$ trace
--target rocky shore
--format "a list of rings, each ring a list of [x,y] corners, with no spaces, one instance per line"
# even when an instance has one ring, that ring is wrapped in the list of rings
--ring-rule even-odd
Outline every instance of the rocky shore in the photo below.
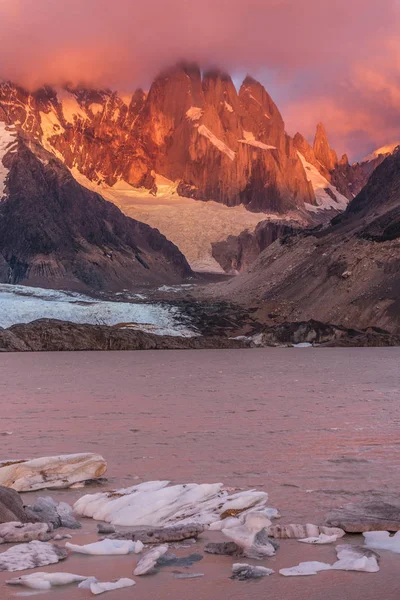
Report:
[[[242,336],[238,324],[219,328],[218,335],[201,335],[189,337],[158,335],[127,326],[114,326],[79,324],[51,319],[40,319],[30,323],[14,325],[6,329],[0,328],[0,352],[81,351],[167,350],[202,349],[236,349],[264,347],[307,346],[330,347],[379,347],[400,345],[400,336],[375,328],[364,330],[356,330],[314,321],[288,323],[272,326],[263,326],[255,322],[246,324],[247,333]],[[203,326],[208,330],[207,323]]]

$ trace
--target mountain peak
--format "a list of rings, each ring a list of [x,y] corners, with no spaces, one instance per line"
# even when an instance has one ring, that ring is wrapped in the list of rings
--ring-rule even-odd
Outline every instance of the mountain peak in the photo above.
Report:
[[[329,171],[333,171],[338,164],[338,158],[336,153],[330,146],[328,140],[327,133],[323,124],[322,123],[318,123],[313,147],[315,155],[318,161]]]

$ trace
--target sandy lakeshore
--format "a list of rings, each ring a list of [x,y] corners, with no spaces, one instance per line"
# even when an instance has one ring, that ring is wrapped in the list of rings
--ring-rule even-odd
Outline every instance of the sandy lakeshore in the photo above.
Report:
[[[13,435],[0,435],[0,459],[36,457],[79,452],[99,452],[108,462],[107,483],[80,489],[22,494],[26,505],[43,494],[72,503],[86,493],[125,487],[143,481],[169,479],[173,482],[221,483],[237,489],[257,488],[269,493],[268,505],[280,509],[282,523],[322,523],[329,509],[353,501],[400,496],[400,446],[398,430],[400,419],[400,348],[318,349],[290,349],[131,352],[119,353],[56,353],[0,355],[0,432],[7,431]],[[200,600],[253,599],[269,596],[287,600],[397,600],[400,592],[399,555],[382,550],[379,573],[323,572],[311,577],[283,578],[277,571],[307,560],[335,562],[334,545],[308,546],[293,540],[282,540],[277,556],[258,562],[204,554],[204,542],[222,539],[219,532],[206,532],[193,546],[171,550],[182,557],[197,551],[205,557],[190,568],[169,567],[152,576],[134,578],[137,556],[99,557],[72,554],[64,562],[38,570],[93,575],[106,582],[119,577],[132,577],[137,586],[108,593],[103,597],[112,600],[135,597],[147,600],[193,598]],[[247,562],[272,568],[276,573],[259,581],[243,582],[230,580],[232,562]],[[68,531],[78,545],[97,540],[95,521],[83,518],[81,531]],[[46,592],[59,600],[78,600],[93,597],[89,591],[70,586]],[[4,581],[24,573],[0,573],[0,598],[6,600],[31,591],[5,586]],[[199,579],[175,579],[176,571],[205,574]],[[363,536],[345,536],[343,543],[362,544]]]

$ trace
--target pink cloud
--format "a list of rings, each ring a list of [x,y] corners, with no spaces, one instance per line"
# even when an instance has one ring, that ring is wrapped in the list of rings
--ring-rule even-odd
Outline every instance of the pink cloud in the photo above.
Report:
[[[349,133],[360,128],[371,142],[397,131],[392,114],[397,109],[399,89],[391,80],[392,71],[397,69],[400,57],[395,41],[399,29],[394,0],[256,0],[86,0],[0,0],[0,76],[34,87],[45,83],[80,82],[129,89],[148,84],[158,70],[181,59],[198,61],[202,66],[217,65],[232,72],[249,71],[256,74],[264,69],[276,74],[276,84],[268,90],[279,99],[281,85],[288,91],[280,105],[291,129],[299,129],[309,135],[320,115],[327,124],[339,146],[348,144]],[[371,124],[372,112],[390,89],[390,99],[386,98],[375,128]],[[307,86],[301,84],[302,73]]]

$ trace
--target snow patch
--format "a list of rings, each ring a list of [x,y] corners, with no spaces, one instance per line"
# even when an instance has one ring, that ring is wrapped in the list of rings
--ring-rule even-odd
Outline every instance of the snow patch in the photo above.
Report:
[[[101,104],[97,103],[93,103],[89,105],[89,108],[91,111],[95,116],[103,112],[103,107]]]
[[[219,150],[223,153],[227,155],[232,161],[235,159],[235,152],[228,147],[223,141],[218,138],[204,125],[200,125],[198,129],[199,134],[205,137]]]
[[[369,162],[379,157],[384,155],[391,154],[394,150],[396,147],[400,145],[400,142],[394,142],[396,143],[389,144],[381,147],[377,149],[365,157],[360,161],[361,164],[367,162]]]
[[[316,212],[320,210],[326,210],[333,209],[341,211],[345,210],[349,201],[346,197],[339,193],[337,189],[324,177],[319,172],[313,165],[308,162],[302,154],[298,152],[298,155],[303,165],[306,175],[308,181],[311,182],[316,198],[317,206],[306,204],[306,209],[311,212]]]
[[[82,108],[79,104],[74,95],[66,90],[60,88],[57,91],[57,95],[59,100],[62,105],[62,109],[65,120],[70,123],[74,125],[75,120],[79,119],[86,120],[87,116]]]
[[[244,137],[245,138],[238,141],[241,143],[247,144],[264,150],[273,150],[277,148],[274,146],[265,144],[260,141],[256,140],[253,133],[245,130],[243,131]]]
[[[189,120],[196,121],[200,119],[203,113],[203,110],[199,107],[195,107],[193,106],[187,110],[186,115]]]
[[[6,328],[18,323],[26,323],[43,318],[56,319],[68,321],[75,323],[99,325],[135,324],[140,330],[147,331],[161,335],[184,336],[195,336],[195,332],[183,326],[178,323],[179,311],[176,307],[164,307],[160,305],[119,301],[105,301],[91,298],[85,295],[71,292],[5,284],[0,284],[0,327]]]
[[[224,103],[226,110],[229,110],[227,111],[232,113],[234,112],[233,108],[229,103],[225,101]]]
[[[9,170],[4,166],[3,161],[4,158],[7,153],[15,151],[17,143],[16,136],[16,131],[14,127],[6,125],[4,122],[0,122],[0,201],[5,193],[5,184],[6,180]]]

